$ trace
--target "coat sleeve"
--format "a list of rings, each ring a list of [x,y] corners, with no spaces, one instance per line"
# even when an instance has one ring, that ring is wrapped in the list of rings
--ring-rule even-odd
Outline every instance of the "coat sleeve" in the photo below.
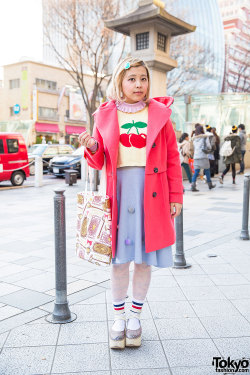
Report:
[[[167,173],[169,189],[169,199],[170,203],[183,203],[183,190],[182,177],[182,173],[179,155],[175,133],[172,125],[171,120],[168,120],[166,127],[166,131],[167,153]]]
[[[240,137],[236,137],[236,140],[235,151],[238,156],[239,160],[243,159],[242,158],[241,149],[241,141]]]
[[[89,166],[95,169],[100,170],[102,169],[104,162],[104,151],[103,140],[100,133],[97,128],[95,123],[93,131],[93,138],[97,141],[98,147],[96,152],[94,153],[92,153],[89,149],[85,148],[84,154],[84,158],[86,159]]]
[[[189,158],[191,155],[190,142],[186,142],[186,143],[183,148],[183,152],[184,156],[187,156]]]

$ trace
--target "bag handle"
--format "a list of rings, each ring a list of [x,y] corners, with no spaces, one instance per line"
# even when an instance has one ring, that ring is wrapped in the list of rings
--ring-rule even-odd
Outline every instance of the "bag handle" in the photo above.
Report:
[[[103,167],[101,171],[101,176],[99,190],[100,194],[105,195],[106,195],[107,176],[106,169],[106,162],[105,153],[104,156],[104,162]],[[87,173],[85,183],[85,193],[87,192],[88,188],[88,179],[90,179],[90,192],[93,192],[92,185],[93,187],[94,175],[94,169],[92,168],[87,164]]]

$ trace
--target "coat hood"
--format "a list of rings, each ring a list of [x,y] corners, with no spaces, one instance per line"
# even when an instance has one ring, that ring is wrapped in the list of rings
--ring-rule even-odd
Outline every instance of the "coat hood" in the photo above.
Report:
[[[169,97],[165,96],[167,97],[158,97],[152,98],[158,102],[162,103],[163,104],[167,107],[169,108],[173,103],[174,102],[174,98],[173,97]]]
[[[235,137],[239,137],[239,135],[235,133],[231,134],[230,134],[224,138],[226,139],[224,140],[231,140],[235,138]]]
[[[193,140],[196,139],[209,137],[214,135],[209,133],[210,134],[205,133],[207,134],[200,134],[196,136],[193,136],[192,140],[193,138]]]

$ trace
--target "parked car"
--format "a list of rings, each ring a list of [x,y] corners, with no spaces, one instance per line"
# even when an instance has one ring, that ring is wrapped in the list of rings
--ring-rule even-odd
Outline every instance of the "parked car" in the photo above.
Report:
[[[22,185],[25,179],[30,175],[29,171],[28,158],[27,148],[23,136],[19,133],[13,133],[1,132],[0,135],[0,182],[3,181],[10,180],[13,186],[18,186]]]
[[[80,178],[81,174],[81,160],[82,156],[84,153],[84,146],[81,146],[70,155],[65,156],[55,157],[51,160],[49,168],[49,171],[55,175],[56,176],[65,176],[65,170],[69,169],[73,169],[78,171],[78,175]]]
[[[43,173],[48,173],[49,163],[52,158],[56,156],[71,155],[74,151],[74,147],[70,145],[64,144],[66,145],[58,144],[40,144],[39,146],[34,149],[32,153],[28,155],[29,158],[29,162],[35,161],[35,157],[37,156],[41,156],[43,161]],[[35,174],[35,163],[34,163],[30,165],[30,174],[33,175]]]

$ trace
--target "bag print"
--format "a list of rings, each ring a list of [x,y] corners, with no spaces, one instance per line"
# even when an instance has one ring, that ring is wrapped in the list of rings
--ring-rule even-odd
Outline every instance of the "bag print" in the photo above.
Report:
[[[233,148],[232,149],[231,142],[230,140],[227,141],[225,141],[222,146],[220,150],[220,155],[224,157],[227,157],[232,155],[234,151],[235,147]]]
[[[106,169],[106,165],[104,165],[100,186],[100,192],[87,191],[85,186],[85,191],[77,194],[77,226],[76,249],[76,253],[80,258],[97,265],[102,266],[106,266],[110,265],[112,256],[111,212],[110,198],[101,192],[103,183],[103,175],[105,175]]]
[[[195,173],[194,166],[194,159],[190,158],[189,159],[189,165],[193,174]]]

